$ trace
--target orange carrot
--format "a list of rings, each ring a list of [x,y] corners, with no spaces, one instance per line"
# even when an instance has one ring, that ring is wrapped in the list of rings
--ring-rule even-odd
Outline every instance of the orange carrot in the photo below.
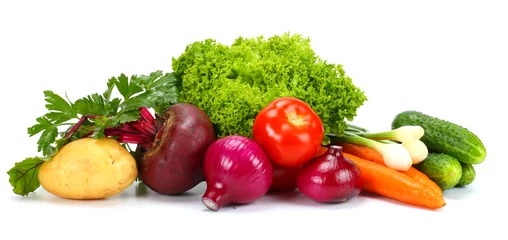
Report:
[[[370,148],[361,145],[348,143],[340,143],[339,145],[343,148],[343,152],[348,153],[367,160],[386,166],[383,159],[382,155],[376,151]],[[410,177],[434,190],[437,194],[442,195],[442,191],[440,187],[426,175],[420,171],[413,167],[411,167],[406,171],[400,171]]]
[[[378,152],[370,148],[361,145],[349,143],[342,143],[338,144],[342,147],[344,153],[348,153],[373,162],[383,165],[385,165],[384,162],[383,156]]]
[[[412,167],[407,170],[408,171],[401,172],[404,174],[425,185],[437,193],[437,194],[442,196],[442,191],[440,187],[426,175],[420,171],[413,167]]]
[[[354,162],[360,169],[362,173],[364,184],[362,189],[368,192],[374,193],[389,198],[405,203],[431,209],[437,209],[447,205],[442,195],[440,195],[424,184],[400,172],[390,168],[356,156],[348,153],[343,153],[346,157]]]
[[[314,157],[314,158],[322,155],[329,149],[326,147],[321,146],[318,151]]]

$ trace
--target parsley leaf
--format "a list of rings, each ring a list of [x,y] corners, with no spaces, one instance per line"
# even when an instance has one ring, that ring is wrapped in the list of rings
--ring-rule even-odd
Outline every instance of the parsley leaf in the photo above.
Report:
[[[124,99],[128,99],[133,95],[142,91],[143,89],[132,80],[131,78],[131,82],[124,74],[121,74],[115,82],[115,84],[117,88],[120,93],[124,98]]]
[[[103,97],[107,100],[109,100],[111,96],[113,88],[115,87],[115,82],[116,78],[110,78],[108,81],[107,86],[107,90],[103,93]]]
[[[45,99],[47,103],[45,106],[50,112],[45,115],[48,119],[58,122],[64,122],[77,117],[72,104],[68,102],[64,99],[50,90],[46,90],[44,93]]]
[[[59,126],[58,122],[51,122],[47,116],[43,116],[36,119],[38,123],[28,128],[28,132],[29,136],[33,136],[37,134],[42,131],[42,133],[38,141],[38,151],[43,151],[43,155],[48,155],[51,149],[51,145],[55,140],[58,134],[58,130],[57,127]]]
[[[157,71],[147,76],[133,77],[132,81],[143,88],[144,92],[127,100],[120,104],[120,107],[125,111],[136,109],[140,107],[154,108],[156,113],[160,113],[173,104],[177,103],[178,99],[178,82],[176,77],[171,73],[167,73],[163,75],[161,71]]]
[[[83,98],[77,100],[74,105],[76,110],[80,115],[85,116],[91,115],[98,116],[109,116],[116,113],[119,104],[121,100],[116,98],[111,101],[107,99],[102,95],[95,93]]]
[[[43,159],[38,157],[28,158],[20,162],[15,163],[15,166],[8,171],[9,179],[10,184],[13,186],[13,192],[21,196],[25,196],[39,188],[40,184],[38,177],[38,173],[41,166],[44,161]]]
[[[139,111],[135,110],[131,111],[122,112],[118,114],[113,118],[112,118],[107,126],[117,126],[118,124],[122,124],[128,122],[134,121],[140,118],[140,116]]]

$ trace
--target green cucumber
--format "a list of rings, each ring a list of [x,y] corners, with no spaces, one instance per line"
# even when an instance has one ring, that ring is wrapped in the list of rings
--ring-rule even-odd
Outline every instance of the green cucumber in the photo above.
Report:
[[[427,157],[421,162],[417,164],[413,165],[416,169],[420,171],[426,175],[440,187],[442,191],[450,189],[457,185],[459,183],[462,176],[462,167],[459,161],[455,158],[449,155],[440,153],[429,153]]]
[[[462,170],[462,174],[461,178],[456,186],[457,187],[463,187],[470,184],[475,180],[476,176],[476,172],[472,164],[462,163],[461,162]]]
[[[454,123],[441,119],[416,111],[405,111],[396,115],[392,123],[392,130],[404,126],[412,126],[416,125],[421,126],[424,130],[424,135],[420,140],[424,142],[430,152],[439,153],[444,153],[454,157],[461,162],[471,164],[481,164],[485,159],[487,154],[485,146],[482,142],[474,133],[463,127]]]

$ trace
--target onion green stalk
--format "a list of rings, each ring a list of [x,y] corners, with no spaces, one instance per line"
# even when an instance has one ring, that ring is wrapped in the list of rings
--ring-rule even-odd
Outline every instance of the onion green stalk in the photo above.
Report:
[[[412,142],[420,139],[424,134],[424,129],[420,126],[403,126],[389,131],[379,132],[370,132],[360,133],[359,135],[366,138],[377,140],[391,140],[401,142]]]

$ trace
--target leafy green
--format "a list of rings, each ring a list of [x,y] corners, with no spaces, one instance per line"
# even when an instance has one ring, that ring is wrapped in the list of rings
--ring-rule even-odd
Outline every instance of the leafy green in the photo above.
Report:
[[[9,179],[10,184],[13,186],[13,192],[19,195],[25,196],[29,193],[35,191],[40,185],[38,178],[38,173],[41,166],[44,161],[42,158],[35,157],[33,158],[27,158],[20,162],[15,163],[15,166],[8,171]]]
[[[13,188],[14,193],[24,196],[36,190],[40,184],[37,177],[38,171],[43,161],[50,161],[55,154],[64,146],[70,142],[85,137],[92,137],[99,138],[104,137],[104,129],[128,122],[139,120],[139,107],[153,108],[157,115],[178,101],[178,81],[171,72],[165,74],[161,71],[156,71],[148,75],[134,75],[129,78],[123,74],[117,77],[113,77],[108,80],[106,89],[102,94],[94,93],[78,99],[72,103],[67,96],[63,97],[50,90],[43,91],[48,112],[42,116],[36,118],[36,123],[28,128],[27,132],[30,137],[40,135],[38,141],[38,152],[42,152],[42,157],[27,158],[20,162],[16,162],[14,166],[7,172],[10,177],[10,183]],[[120,96],[113,98],[115,88]]]
[[[172,66],[176,77],[181,79],[181,86],[180,101],[194,104],[206,112],[216,127],[219,136],[238,134],[250,137],[254,119],[259,111],[271,101],[282,96],[290,96],[299,98],[309,104],[322,119],[326,133],[334,133],[340,136],[346,129],[346,120],[351,121],[356,115],[356,111],[367,99],[363,92],[353,84],[352,79],[346,75],[341,65],[329,63],[317,56],[310,46],[310,40],[299,35],[286,33],[279,36],[273,36],[267,39],[261,36],[256,38],[237,38],[230,46],[219,43],[212,39],[208,39],[188,45],[183,53],[177,58],[173,58]]]

